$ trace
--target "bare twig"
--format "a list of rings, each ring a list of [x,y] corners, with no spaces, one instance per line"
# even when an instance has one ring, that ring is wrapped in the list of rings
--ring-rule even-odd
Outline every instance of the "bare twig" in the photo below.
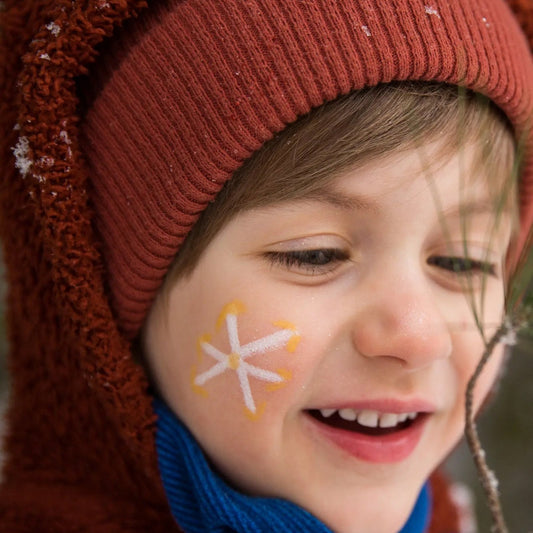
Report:
[[[493,522],[492,532],[497,533],[508,533],[499,496],[497,479],[495,475],[490,469],[487,463],[484,450],[480,441],[475,420],[475,415],[473,403],[474,390],[478,379],[497,345],[501,342],[511,344],[518,327],[513,320],[505,319],[486,344],[483,354],[466,388],[465,405],[465,435],[482,485],[486,495]]]

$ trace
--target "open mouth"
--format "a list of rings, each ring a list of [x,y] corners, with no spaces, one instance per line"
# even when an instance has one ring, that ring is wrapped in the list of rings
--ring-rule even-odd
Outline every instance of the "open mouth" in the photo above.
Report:
[[[425,431],[428,422],[434,411],[430,406],[429,410],[394,412],[380,410],[345,408],[309,409],[304,412],[311,423],[309,427],[313,435],[321,441],[329,442],[348,455],[369,463],[396,463],[410,457],[417,447]]]
[[[400,413],[385,413],[368,410],[357,411],[350,408],[342,409],[315,409],[307,411],[309,415],[321,423],[337,429],[358,433],[370,436],[383,436],[404,431],[413,426],[426,415],[420,412]]]

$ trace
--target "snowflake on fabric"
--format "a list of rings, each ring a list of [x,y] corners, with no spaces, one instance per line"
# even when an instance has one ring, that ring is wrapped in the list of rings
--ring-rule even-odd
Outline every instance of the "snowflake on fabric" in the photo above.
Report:
[[[194,391],[206,397],[208,391],[202,387],[210,380],[228,371],[234,371],[238,378],[244,401],[246,414],[252,419],[257,419],[262,413],[264,405],[257,407],[252,394],[249,377],[252,377],[268,383],[267,390],[275,390],[286,384],[291,377],[291,373],[286,369],[279,369],[275,372],[250,364],[247,360],[252,357],[274,351],[284,347],[290,352],[294,352],[300,339],[299,333],[293,325],[284,321],[275,322],[274,326],[281,328],[275,332],[242,345],[239,336],[237,316],[245,311],[244,305],[238,301],[233,301],[224,307],[217,321],[216,327],[217,331],[225,322],[230,349],[229,353],[225,353],[214,346],[210,343],[211,335],[207,334],[201,336],[198,340],[198,348],[200,360],[205,353],[216,361],[214,365],[198,375],[194,366],[192,376],[192,386]]]
[[[15,166],[19,171],[22,177],[24,178],[29,174],[30,169],[33,165],[33,161],[30,157],[30,146],[28,138],[24,136],[20,136],[18,140],[16,146],[11,149],[15,157]]]

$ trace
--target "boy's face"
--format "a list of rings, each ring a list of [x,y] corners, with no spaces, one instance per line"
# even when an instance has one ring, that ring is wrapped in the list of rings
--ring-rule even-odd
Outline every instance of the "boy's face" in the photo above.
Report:
[[[191,276],[176,283],[155,305],[148,320],[146,341],[149,362],[162,395],[177,415],[186,423],[221,474],[239,489],[251,494],[282,497],[301,505],[336,531],[387,533],[401,529],[424,482],[457,442],[464,431],[464,389],[483,351],[483,341],[473,319],[473,302],[489,337],[501,319],[504,300],[502,266],[510,235],[510,217],[504,216],[494,229],[495,217],[485,178],[474,179],[468,163],[475,150],[468,146],[464,152],[429,170],[423,170],[419,151],[406,151],[343,174],[318,197],[247,211],[236,216],[211,242]],[[475,404],[478,408],[497,376],[503,352],[499,347],[476,387]],[[435,146],[427,145],[424,152],[429,161]]]

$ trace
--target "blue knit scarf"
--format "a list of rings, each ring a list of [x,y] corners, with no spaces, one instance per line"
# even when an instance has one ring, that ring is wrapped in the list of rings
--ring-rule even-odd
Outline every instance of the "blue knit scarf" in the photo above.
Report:
[[[160,473],[173,516],[177,522],[186,533],[260,533],[264,532],[307,533],[332,533],[330,529],[309,513],[291,502],[275,498],[252,497],[240,493],[233,489],[212,470],[199,446],[189,431],[161,401],[155,400],[155,409],[158,419],[156,441]],[[421,492],[410,517],[400,533],[423,533],[428,525],[431,503],[427,484]]]

